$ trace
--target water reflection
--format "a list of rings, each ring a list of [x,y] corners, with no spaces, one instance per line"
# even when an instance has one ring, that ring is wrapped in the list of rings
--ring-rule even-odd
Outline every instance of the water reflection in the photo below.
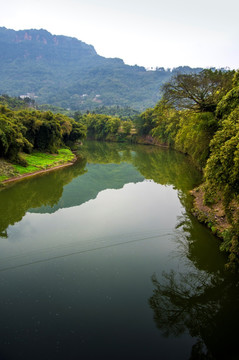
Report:
[[[29,212],[40,213],[54,213],[59,209],[82,205],[84,203],[92,199],[95,199],[100,192],[107,189],[118,189],[123,188],[124,185],[128,183],[133,183],[142,182],[144,178],[131,164],[125,163],[118,164],[87,164],[86,169],[87,170],[84,176],[79,176],[72,181],[69,185],[65,187],[64,191],[59,201],[53,206],[43,206],[37,209],[30,209]]]
[[[0,191],[0,237],[7,237],[7,230],[8,226],[20,221],[27,212],[29,208],[37,208],[43,205],[48,205],[51,207],[58,202],[62,195],[64,186],[72,181],[74,177],[84,174],[86,172],[85,168],[86,160],[80,160],[73,166],[71,166],[47,173],[40,176],[25,179],[11,185],[8,185],[7,188]]]
[[[187,333],[197,340],[192,347],[190,359],[234,359],[238,358],[237,337],[237,330],[239,319],[238,307],[239,301],[239,280],[237,275],[229,273],[225,270],[225,258],[215,246],[217,239],[196,221],[188,212],[177,225],[174,239],[176,246],[175,255],[181,264],[177,270],[164,271],[158,276],[155,272],[151,278],[154,289],[152,295],[149,299],[149,305],[153,312],[153,317],[157,327],[165,337],[179,337]],[[183,271],[179,271],[184,263]]]
[[[1,241],[1,300],[1,335],[3,351],[15,358],[19,355],[37,352],[36,358],[42,359],[47,353],[51,359],[83,357],[89,359],[94,359],[101,354],[108,358],[175,359],[190,359],[207,359],[236,358],[237,334],[238,279],[224,272],[224,257],[219,253],[215,237],[190,214],[191,198],[187,191],[199,183],[201,175],[184,155],[169,150],[152,147],[90,142],[85,144],[80,153],[85,159],[70,167],[38,177],[27,179],[0,191],[0,228],[2,236],[7,236],[7,226],[10,241]],[[169,338],[162,337],[161,332]],[[19,221],[15,226],[9,226]]]
[[[239,278],[234,274],[228,273],[225,269],[225,257],[214,244],[218,240],[203,227],[188,213],[176,227],[175,238],[176,249],[175,254],[184,265],[183,271],[177,270],[163,271],[159,277],[155,272],[151,278],[154,289],[153,294],[148,301],[152,310],[155,323],[165,337],[179,337],[187,332],[196,339],[191,351],[190,359],[237,359],[237,328],[239,320],[238,308],[239,300]]]
[[[27,212],[44,213],[52,213],[61,208],[65,208],[80,205],[96,197],[98,193],[105,189],[118,189],[131,182],[134,183],[140,182],[147,178],[163,185],[172,185],[181,192],[180,199],[182,201],[189,198],[186,191],[192,188],[199,183],[201,176],[184,155],[172,151],[149,146],[137,146],[114,143],[92,142],[88,142],[78,151],[82,159],[72,166],[55,171],[44,175],[23,180],[0,191],[0,211],[1,215],[0,222],[0,237],[7,237],[7,230],[8,226],[20,221]]]
[[[169,149],[159,148],[152,146],[121,144],[93,142],[87,142],[81,150],[80,153],[84,155],[89,163],[104,164],[126,162],[131,163],[144,177],[162,185],[173,185],[176,189],[184,191],[191,189],[201,181],[201,173],[195,169],[189,158],[182,154]]]
[[[177,337],[188,331],[192,337],[198,338],[195,344],[192,348],[190,359],[236,359],[238,353],[237,342],[237,330],[239,318],[238,311],[239,292],[238,289],[238,280],[230,274],[210,274],[196,270],[192,273],[177,273],[173,270],[170,272],[164,272],[160,282],[155,274],[152,277],[152,282],[154,286],[153,294],[149,300],[149,304],[154,312],[154,319],[157,326],[163,333],[166,337],[171,335]]]

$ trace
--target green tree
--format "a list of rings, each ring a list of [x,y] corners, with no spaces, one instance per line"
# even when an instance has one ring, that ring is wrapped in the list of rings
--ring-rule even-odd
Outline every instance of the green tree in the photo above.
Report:
[[[227,72],[219,70],[206,69],[197,74],[178,74],[172,77],[170,81],[164,84],[162,89],[164,99],[177,108],[186,109],[192,109],[201,112],[214,112],[218,102],[232,86],[232,80],[234,73],[233,71]]]
[[[209,112],[207,113],[197,113],[185,111],[180,114],[180,121],[178,130],[177,134],[175,138],[175,149],[187,154],[189,154],[196,164],[203,168],[205,165],[209,155],[209,145],[214,133],[215,122],[215,118],[213,114]]]
[[[131,131],[133,125],[131,121],[124,121],[123,120],[122,125],[123,134],[127,136],[128,135],[130,135]]]
[[[20,128],[17,123],[8,119],[5,115],[0,115],[0,156],[3,157],[11,159],[9,160],[14,160],[18,162],[22,162],[24,164],[23,160],[19,156],[19,152],[25,149],[31,150],[32,145],[28,141],[23,135]]]
[[[230,193],[230,201],[235,195],[239,195],[239,105],[222,123],[222,127],[215,135],[211,142],[211,155],[207,162],[205,170],[205,178],[207,183],[211,189],[213,188],[222,191],[228,197]]]
[[[25,152],[29,152],[33,149],[44,151],[56,152],[58,148],[64,144],[71,144],[80,139],[84,138],[86,134],[86,129],[83,125],[64,115],[60,114],[54,114],[50,111],[44,112],[33,110],[25,109],[18,111],[12,111],[4,106],[0,106],[0,156],[24,163],[19,154],[21,151]]]
[[[137,118],[135,124],[136,124],[136,128],[138,132],[139,135],[146,135],[150,134],[151,130],[154,129],[155,125],[155,122],[153,117],[154,109],[152,108],[150,108],[145,111],[138,117]]]
[[[239,101],[239,71],[237,71],[234,75],[233,79],[232,81],[234,86],[233,87],[220,101],[217,105],[216,111],[216,115],[218,119],[220,119],[224,118],[230,114],[238,105]]]
[[[153,117],[154,127],[151,131],[153,137],[157,138],[161,143],[165,143],[170,146],[174,146],[176,135],[179,129],[180,113],[167,104],[165,100],[161,100],[156,106],[152,115]]]

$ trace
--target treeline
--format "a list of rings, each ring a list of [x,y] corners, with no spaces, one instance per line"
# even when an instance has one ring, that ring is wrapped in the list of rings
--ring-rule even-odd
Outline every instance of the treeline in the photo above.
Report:
[[[132,140],[135,134],[135,129],[132,121],[130,120],[124,121],[117,117],[105,115],[106,114],[100,114],[90,113],[82,115],[83,114],[79,113],[75,113],[75,120],[80,124],[86,127],[87,131],[87,138],[93,140],[116,141],[121,141]]]
[[[139,133],[143,136],[149,135],[157,139],[161,144],[165,144],[191,156],[194,161],[204,172],[204,182],[203,186],[204,198],[204,204],[210,206],[222,202],[227,219],[231,226],[222,233],[224,240],[221,248],[229,252],[231,264],[239,263],[239,146],[239,72],[231,71],[204,70],[198,74],[179,74],[173,77],[169,82],[164,84],[162,91],[164,96],[155,107],[147,110],[139,117],[136,125]]]
[[[140,112],[128,106],[123,107],[118,105],[112,106],[99,106],[94,108],[94,110],[87,109],[82,112],[78,110],[76,111],[48,104],[39,104],[33,99],[29,97],[19,98],[21,97],[11,97],[5,93],[0,96],[0,104],[5,106],[11,110],[29,109],[30,108],[44,112],[50,111],[55,114],[59,113],[67,116],[73,118],[78,118],[83,114],[88,114],[88,113],[108,115],[114,117],[120,118],[120,120],[126,121],[130,120],[134,121],[140,114]]]
[[[97,107],[91,112],[97,114],[102,114],[120,118],[120,120],[128,121],[129,120],[133,121],[139,116],[140,112],[131,108],[128,106],[124,107],[118,106],[101,106]]]
[[[26,109],[15,111],[10,110],[5,105],[0,105],[0,157],[2,157],[19,163],[23,165],[27,165],[21,156],[21,152],[30,153],[35,149],[46,152],[56,152],[58,148],[64,145],[70,145],[76,141],[85,137],[86,133],[86,129],[83,125],[78,123],[62,114],[54,114],[50,111],[46,112],[42,112],[35,110]]]
[[[35,100],[32,99],[28,97],[26,97],[23,99],[22,99],[19,97],[10,97],[10,96],[6,94],[2,94],[1,96],[0,94],[0,104],[5,106],[12,110],[16,110],[28,108],[30,107],[33,108],[36,106]]]

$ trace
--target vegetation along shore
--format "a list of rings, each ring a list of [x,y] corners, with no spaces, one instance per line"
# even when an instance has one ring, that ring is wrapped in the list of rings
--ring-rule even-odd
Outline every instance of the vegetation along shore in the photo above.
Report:
[[[210,227],[212,231],[223,239],[221,249],[227,252],[229,257],[228,267],[237,269],[239,258],[239,135],[239,71],[214,71],[207,69],[200,73],[188,75],[179,74],[163,85],[163,97],[154,108],[146,110],[139,118],[138,128],[141,135],[151,135],[161,143],[189,155],[193,161],[203,172],[203,182],[199,189],[192,192],[195,197],[193,213]]]
[[[23,155],[28,164],[27,166],[23,166],[15,164],[11,164],[4,160],[0,159],[0,171],[1,175],[0,178],[1,184],[5,184],[25,178],[31,176],[38,175],[64,167],[72,165],[76,161],[76,156],[68,149],[59,149],[57,154],[48,154],[35,152],[34,154],[30,155],[25,154]]]
[[[0,181],[5,182],[10,179],[17,179],[28,174],[32,174],[36,172],[42,171],[65,164],[72,163],[75,157],[70,148],[74,143],[85,137],[85,128],[81,124],[77,123],[72,119],[62,114],[54,114],[49,111],[45,112],[41,112],[34,109],[24,109],[12,110],[4,105],[0,105]],[[21,106],[21,101],[18,105]]]
[[[222,70],[207,69],[198,73],[186,74],[176,74],[167,82],[163,85],[161,99],[154,108],[149,108],[140,114],[127,111],[131,115],[127,118],[120,108],[104,108],[105,115],[100,111],[82,113],[77,111],[71,117],[58,113],[27,108],[28,104],[19,100],[18,107],[12,98],[4,97],[4,105],[0,106],[0,133],[1,181],[31,173],[44,170],[48,167],[60,166],[64,163],[72,162],[74,156],[69,149],[84,138],[106,141],[145,143],[169,147],[186,154],[190,156],[195,165],[203,171],[203,182],[199,188],[193,190],[192,194],[195,198],[193,212],[199,219],[207,224],[215,234],[222,238],[221,249],[227,252],[229,260],[228,267],[237,269],[239,262],[239,122],[239,72]],[[121,115],[114,115],[114,111],[118,111]],[[10,107],[14,102],[14,109]]]

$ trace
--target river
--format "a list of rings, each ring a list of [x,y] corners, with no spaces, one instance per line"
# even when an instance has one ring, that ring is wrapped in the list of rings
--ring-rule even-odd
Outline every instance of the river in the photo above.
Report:
[[[79,152],[80,158],[73,166],[19,181],[0,190],[0,359],[35,359],[166,359],[237,359],[237,338],[239,294],[238,277],[225,271],[226,258],[219,250],[220,241],[191,215],[192,199],[188,191],[200,184],[202,175],[185,155],[170,150],[147,146],[86,142]]]

